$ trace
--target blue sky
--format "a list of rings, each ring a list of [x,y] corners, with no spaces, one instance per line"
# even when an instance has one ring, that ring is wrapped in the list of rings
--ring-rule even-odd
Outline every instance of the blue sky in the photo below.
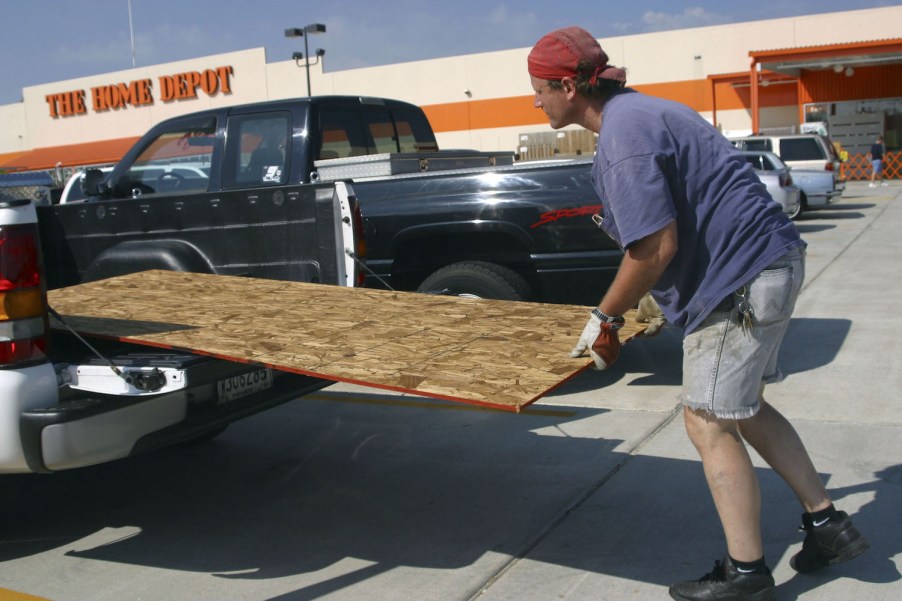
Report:
[[[132,39],[137,67],[264,46],[268,63],[289,59],[294,51],[303,51],[303,40],[284,38],[284,29],[323,22],[328,32],[310,38],[310,49],[325,48],[325,70],[341,70],[385,64],[531,46],[544,33],[558,27],[579,24],[600,38],[654,31],[895,5],[900,2],[885,0],[762,0],[756,2],[667,0],[639,2],[599,0],[572,0],[542,3],[522,0],[453,0],[441,2],[420,0],[319,0],[131,0],[131,21],[129,17],[129,0],[0,0],[3,28],[0,37],[0,104],[20,102],[23,87],[132,68]]]

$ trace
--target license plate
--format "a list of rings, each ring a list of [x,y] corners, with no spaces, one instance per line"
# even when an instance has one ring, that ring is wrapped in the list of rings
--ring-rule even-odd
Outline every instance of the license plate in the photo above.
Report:
[[[273,379],[272,370],[267,368],[257,370],[240,375],[231,377],[217,382],[218,397],[220,403],[230,402],[255,393],[264,390],[271,388],[273,384]]]

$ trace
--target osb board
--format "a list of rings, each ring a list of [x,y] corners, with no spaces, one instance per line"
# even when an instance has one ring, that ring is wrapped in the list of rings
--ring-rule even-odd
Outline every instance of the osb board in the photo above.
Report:
[[[588,317],[588,307],[474,299],[168,271],[148,271],[51,291],[48,302],[73,328],[82,333],[159,347],[176,349],[341,381],[517,411],[588,367],[590,359],[568,357]],[[645,328],[629,315],[619,335],[624,342]]]

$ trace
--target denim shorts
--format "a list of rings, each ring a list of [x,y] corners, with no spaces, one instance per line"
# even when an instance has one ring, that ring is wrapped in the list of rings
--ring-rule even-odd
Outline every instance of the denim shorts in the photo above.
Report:
[[[881,174],[882,170],[882,159],[875,159],[871,161],[872,165],[872,170],[874,174]]]
[[[764,384],[781,380],[782,376],[777,366],[779,350],[804,279],[805,265],[805,248],[801,247],[792,250],[770,265],[743,288],[752,310],[751,327],[740,326],[739,302],[724,302],[702,322],[698,328],[684,338],[683,379],[680,401],[689,408],[705,411],[723,419],[742,419],[754,416],[760,408]]]

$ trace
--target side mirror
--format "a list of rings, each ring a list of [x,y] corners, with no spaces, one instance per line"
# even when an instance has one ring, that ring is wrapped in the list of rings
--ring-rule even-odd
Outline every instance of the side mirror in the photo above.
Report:
[[[87,169],[81,180],[81,188],[86,196],[102,196],[105,192],[105,175],[100,169]]]

